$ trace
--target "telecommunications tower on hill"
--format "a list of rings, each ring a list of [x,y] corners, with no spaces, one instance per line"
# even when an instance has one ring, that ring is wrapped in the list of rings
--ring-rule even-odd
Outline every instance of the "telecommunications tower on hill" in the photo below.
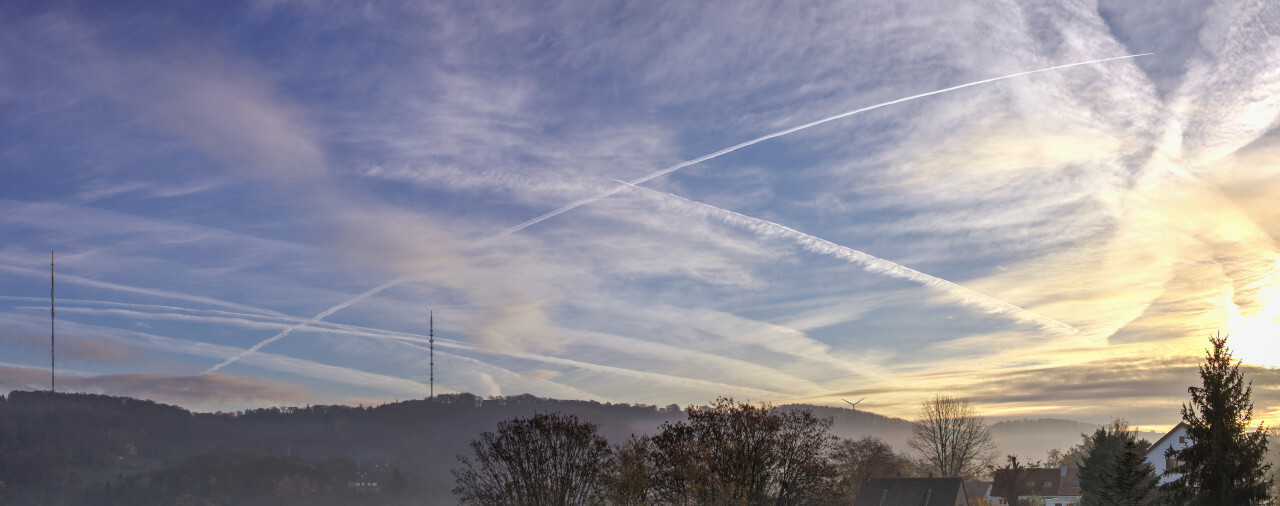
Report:
[[[56,347],[54,323],[55,308],[54,307],[54,251],[51,249],[51,279],[50,296],[51,306],[50,305],[51,326],[51,392],[56,392],[56,368],[55,353]]]
[[[433,321],[433,311],[429,313],[429,368],[430,398],[434,399],[434,344]]]

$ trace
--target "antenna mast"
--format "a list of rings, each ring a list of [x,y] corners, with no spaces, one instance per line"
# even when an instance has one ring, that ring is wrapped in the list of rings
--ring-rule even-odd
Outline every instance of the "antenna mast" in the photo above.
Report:
[[[51,249],[51,281],[50,294],[51,304],[50,308],[51,324],[51,392],[56,392],[56,375],[55,346],[56,342],[55,337],[54,319],[55,313],[54,290],[54,251]]]
[[[429,364],[430,398],[434,399],[434,344],[433,321],[433,311],[429,313],[429,354],[430,360]]]

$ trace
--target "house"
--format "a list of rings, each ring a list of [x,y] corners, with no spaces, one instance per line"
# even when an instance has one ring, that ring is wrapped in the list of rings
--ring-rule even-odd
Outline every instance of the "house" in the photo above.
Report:
[[[1184,422],[1180,422],[1166,434],[1156,441],[1146,453],[1146,460],[1154,466],[1156,474],[1159,478],[1159,484],[1163,485],[1179,478],[1180,474],[1166,474],[1169,470],[1177,465],[1176,460],[1165,456],[1166,451],[1171,448],[1176,449],[1181,449],[1191,444],[1191,440],[1188,434],[1188,427]]]
[[[963,482],[960,478],[868,478],[864,483],[853,506],[969,506],[969,502]]]
[[[966,481],[963,486],[964,486],[966,495],[971,502],[978,498],[983,498],[990,499],[993,482],[977,481]]]
[[[1077,468],[1065,466],[1057,468],[1037,468],[1001,469],[996,470],[990,496],[998,504],[1016,504],[1020,501],[1033,498],[1040,500],[1044,506],[1064,506],[1077,504],[1080,497],[1080,482]],[[1012,480],[1018,480],[1014,485],[1018,492],[1017,501],[1009,501],[1007,496]]]
[[[363,471],[357,471],[352,479],[347,482],[347,490],[362,493],[374,494],[375,495],[380,493],[381,489],[378,482],[369,478],[368,473]]]

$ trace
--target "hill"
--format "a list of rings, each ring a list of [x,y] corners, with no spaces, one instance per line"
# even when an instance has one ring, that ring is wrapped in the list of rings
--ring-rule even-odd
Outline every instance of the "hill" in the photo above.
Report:
[[[602,435],[617,443],[634,434],[654,433],[663,422],[685,419],[681,408],[540,398],[528,394],[486,399],[469,394],[452,394],[369,407],[323,406],[268,408],[229,413],[199,413],[146,400],[90,394],[15,391],[0,399],[0,504],[76,504],[147,503],[142,495],[126,500],[110,499],[126,490],[136,494],[148,488],[196,486],[192,483],[253,481],[254,476],[237,476],[245,468],[289,486],[267,493],[277,502],[297,491],[299,504],[361,504],[359,496],[344,496],[356,472],[378,472],[385,482],[398,473],[403,497],[424,498],[431,504],[451,502],[452,475],[457,455],[467,452],[470,441],[502,420],[555,410],[599,424]],[[1092,431],[1097,426],[1062,420],[1025,420],[993,424],[992,431],[1003,451],[1039,460],[1049,448],[1066,448],[1080,441],[1079,433]],[[912,427],[908,421],[867,412],[822,406],[790,405],[782,409],[811,409],[817,416],[833,418],[833,433],[846,439],[875,434],[903,452]],[[251,504],[244,495],[227,503]]]

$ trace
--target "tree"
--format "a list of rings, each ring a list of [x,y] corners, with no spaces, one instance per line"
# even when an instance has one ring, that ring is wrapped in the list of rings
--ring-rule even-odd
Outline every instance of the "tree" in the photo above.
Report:
[[[1125,440],[1122,449],[1111,456],[1105,466],[1096,468],[1093,488],[1086,494],[1082,495],[1081,505],[1092,504],[1103,506],[1148,506],[1157,504],[1158,500],[1156,485],[1158,481],[1152,464],[1145,460],[1146,450],[1132,433],[1124,432]]]
[[[473,457],[458,456],[461,467],[453,470],[456,485],[453,492],[462,504],[570,505],[575,504],[595,504],[601,502],[604,495],[605,474],[611,465],[611,452],[607,440],[598,434],[596,424],[581,421],[575,416],[556,413],[541,413],[528,418],[516,418],[498,423],[497,432],[486,432],[470,443]]]
[[[833,457],[840,474],[839,488],[843,496],[855,499],[864,481],[869,478],[909,477],[912,464],[909,459],[894,452],[892,447],[882,439],[869,435],[857,440],[843,439],[836,446]]]
[[[1152,445],[1144,439],[1140,440],[1136,439],[1136,430],[1131,430],[1126,419],[1114,419],[1110,425],[1098,428],[1092,435],[1081,435],[1084,439],[1081,445],[1084,453],[1079,465],[1079,474],[1081,493],[1081,506],[1088,506],[1113,503],[1097,502],[1099,496],[1093,493],[1100,482],[1099,474],[1112,466],[1112,460],[1124,452],[1132,440],[1135,450],[1144,456],[1146,451]]]
[[[832,498],[837,472],[829,457],[836,438],[829,431],[831,420],[818,418],[808,411],[778,409],[767,405],[753,406],[747,403],[736,403],[730,398],[719,398],[708,408],[688,408],[688,422],[665,423],[651,440],[650,456],[653,468],[653,491],[656,502],[675,504],[802,504],[826,502]]]
[[[1027,485],[1028,479],[1032,476],[1032,472],[1041,465],[1038,461],[1029,464],[1021,463],[1016,455],[1006,455],[1006,467],[993,469],[993,486],[991,494],[1005,498],[1006,502],[1011,505],[1021,504],[1020,497],[1034,495],[1037,490]]]
[[[965,479],[975,478],[991,468],[996,454],[996,446],[983,418],[976,413],[966,400],[940,395],[931,400],[923,402],[920,416],[914,423],[908,445],[919,453],[925,461],[929,471],[941,477],[959,477]]]
[[[1047,467],[1057,467],[1066,466],[1075,468],[1079,468],[1088,454],[1088,449],[1086,446],[1090,440],[1089,434],[1081,434],[1083,442],[1069,447],[1065,452],[1058,449],[1053,449],[1048,452],[1044,464]]]
[[[654,468],[651,455],[652,447],[650,438],[646,436],[637,437],[633,435],[628,441],[615,447],[613,465],[607,477],[607,494],[610,503],[620,505],[642,505],[652,503]]]
[[[1264,462],[1267,446],[1267,435],[1261,424],[1252,432],[1247,430],[1252,419],[1251,382],[1246,384],[1238,360],[1233,364],[1226,337],[1219,334],[1209,338],[1213,350],[1206,350],[1205,362],[1198,369],[1203,382],[1201,387],[1188,387],[1192,402],[1182,406],[1182,417],[1192,444],[1180,449],[1169,448],[1165,456],[1176,460],[1178,464],[1166,472],[1179,476],[1164,487],[1176,500],[1190,504],[1235,505],[1258,504],[1268,498],[1267,483],[1264,478],[1270,466]]]

